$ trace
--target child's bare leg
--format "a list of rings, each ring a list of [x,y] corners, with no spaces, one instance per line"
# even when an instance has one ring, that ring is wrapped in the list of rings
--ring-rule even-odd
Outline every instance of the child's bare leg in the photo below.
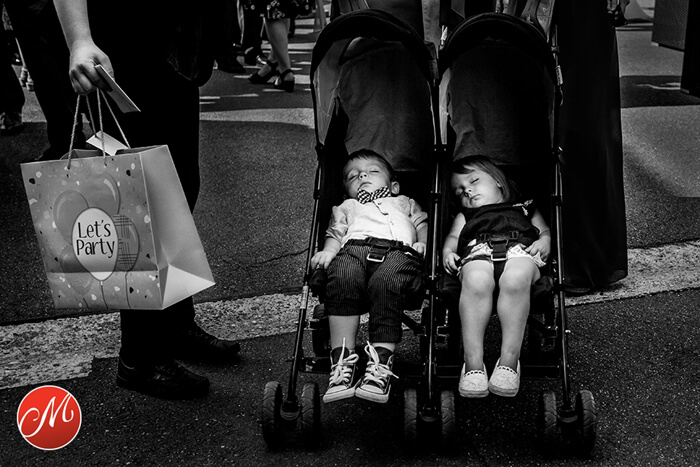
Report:
[[[497,306],[497,310],[502,330],[502,341],[500,357],[500,365],[507,366],[516,370],[521,348],[530,307],[530,298],[531,286],[540,275],[539,271],[531,259],[527,258],[512,258],[507,261],[499,282],[499,294]]]
[[[495,285],[492,263],[486,261],[476,260],[465,263],[461,272],[461,281],[462,285],[459,303],[459,313],[462,325],[462,335],[464,351],[464,358],[466,371],[483,370],[484,345],[484,335],[490,319],[493,303],[493,293]]]
[[[343,340],[345,340],[345,348],[349,350],[354,350],[356,345],[356,337],[360,321],[360,316],[342,316],[330,315],[329,320],[330,338],[331,348],[334,349],[339,348],[343,346]]]

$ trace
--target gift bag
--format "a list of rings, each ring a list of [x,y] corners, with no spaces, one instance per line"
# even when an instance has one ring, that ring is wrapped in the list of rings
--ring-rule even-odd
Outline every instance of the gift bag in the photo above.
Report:
[[[163,309],[213,285],[213,277],[167,145],[147,148],[122,150],[115,156],[105,155],[103,151],[71,150],[69,160],[47,161],[22,164],[21,168],[32,217],[54,303],[56,308],[79,308],[89,310],[122,309]]]

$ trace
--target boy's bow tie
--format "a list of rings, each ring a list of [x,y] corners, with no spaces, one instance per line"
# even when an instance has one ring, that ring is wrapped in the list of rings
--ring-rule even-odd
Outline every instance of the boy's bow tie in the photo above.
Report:
[[[391,197],[391,192],[387,186],[380,188],[371,193],[367,191],[362,189],[358,191],[357,199],[360,203],[364,204],[375,200],[380,198]]]

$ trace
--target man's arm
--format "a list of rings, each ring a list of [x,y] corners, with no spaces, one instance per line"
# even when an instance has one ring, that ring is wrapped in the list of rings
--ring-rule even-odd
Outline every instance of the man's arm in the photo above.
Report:
[[[95,69],[95,65],[101,64],[110,75],[114,78],[114,73],[109,57],[97,47],[92,38],[88,16],[87,0],[54,0],[56,9],[70,53],[69,74],[74,91],[79,94],[87,94],[94,91],[99,87],[109,91],[109,86],[99,75]]]

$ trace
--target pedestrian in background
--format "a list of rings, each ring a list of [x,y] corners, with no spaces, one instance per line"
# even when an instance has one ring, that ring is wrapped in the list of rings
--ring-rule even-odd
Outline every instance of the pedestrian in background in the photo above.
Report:
[[[54,5],[50,0],[29,1],[25,0],[4,0],[5,5],[22,53],[23,64],[30,70],[30,75],[34,83],[34,90],[46,122],[46,132],[49,146],[37,157],[46,160],[58,159],[68,153],[75,111],[76,98],[65,69],[69,56]],[[82,123],[80,120],[74,147],[83,147],[85,140],[82,131]]]
[[[241,30],[239,24],[237,0],[225,0],[223,28],[217,48],[215,59],[218,70],[228,73],[235,74],[246,73],[245,67],[238,61],[237,56],[240,51]]]
[[[9,46],[8,40],[10,36],[6,32],[6,16],[2,3],[0,3],[0,11],[3,19],[0,25],[0,134],[5,136],[17,134],[23,130],[24,126],[22,119],[22,110],[25,103],[25,98],[23,90],[18,78],[12,65],[13,58]]]
[[[277,89],[282,89],[288,92],[294,92],[295,77],[292,70],[288,47],[290,19],[295,17],[301,8],[308,6],[304,0],[250,0],[254,2],[256,9],[263,15],[265,29],[271,50],[267,58],[267,63],[259,70],[248,78],[252,84],[266,84],[271,78],[276,77],[273,87]]]
[[[224,3],[220,0],[196,3],[159,1],[145,2],[138,0],[54,0],[70,51],[69,73],[74,90],[82,95],[106,87],[94,67],[100,63],[140,108],[141,112],[123,114],[115,109],[118,120],[133,147],[168,145],[190,209],[194,209],[200,188],[199,164],[199,89],[211,76],[224,16]],[[121,334],[117,382],[122,387],[164,398],[183,398],[202,397],[208,393],[209,379],[192,373],[176,361],[174,357],[232,361],[240,349],[238,342],[217,339],[196,325],[193,301],[191,297],[162,311],[121,310],[120,314]],[[106,133],[115,135],[119,133],[105,122]]]
[[[248,65],[256,65],[259,58],[263,63],[266,59],[262,51],[262,42],[263,20],[261,13],[259,12],[255,1],[249,0],[240,0],[239,4],[241,12],[240,11],[242,33],[241,40],[241,45],[244,52],[244,62]]]
[[[621,122],[619,68],[616,34],[609,11],[614,11],[618,3],[623,11],[629,2],[625,0],[600,0],[590,1],[558,0],[555,7],[555,21],[557,25],[563,81],[563,96],[559,132],[564,160],[563,181],[564,185],[563,216],[564,262],[565,286],[568,293],[587,293],[625,278],[628,272],[626,213],[623,183],[623,156]]]

